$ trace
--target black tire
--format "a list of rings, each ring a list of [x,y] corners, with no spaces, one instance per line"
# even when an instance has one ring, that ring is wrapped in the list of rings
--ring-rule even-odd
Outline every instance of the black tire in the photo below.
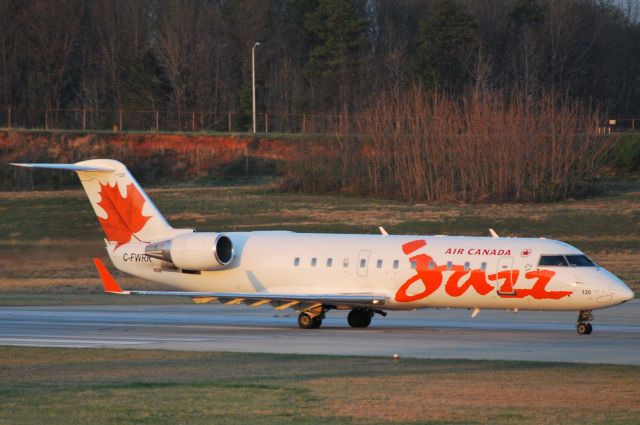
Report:
[[[349,312],[347,319],[349,326],[354,327],[359,327],[360,319],[359,311],[354,309]]]
[[[322,318],[319,316],[317,316],[312,319],[312,324],[311,328],[313,329],[317,329],[321,327],[322,323]]]
[[[577,328],[576,327],[578,334],[582,335],[587,334],[588,334],[589,327],[587,323],[578,323]]]
[[[589,323],[587,325],[587,330],[586,334],[588,335],[592,333],[593,329],[592,325],[593,324]]]
[[[300,328],[305,329],[312,329],[314,324],[314,319],[308,314],[303,312],[299,314],[298,319],[298,324]]]
[[[369,326],[371,322],[372,312],[368,310],[364,309],[352,309],[348,316],[348,324],[352,327],[364,328]]]

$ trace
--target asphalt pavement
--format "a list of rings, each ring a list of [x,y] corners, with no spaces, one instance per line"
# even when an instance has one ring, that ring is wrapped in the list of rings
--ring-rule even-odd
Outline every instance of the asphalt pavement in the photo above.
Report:
[[[0,345],[51,347],[94,347],[212,351],[381,356],[393,356],[421,358],[513,360],[529,360],[554,362],[605,363],[640,365],[640,301],[635,300],[610,309],[594,311],[594,332],[590,335],[578,335],[575,329],[576,312],[533,312],[483,311],[474,319],[467,310],[432,309],[409,312],[390,312],[386,318],[376,316],[368,329],[348,328],[345,311],[329,311],[321,329],[304,330],[297,327],[297,314],[293,312],[279,312],[265,306],[255,309],[242,306],[227,306],[216,304],[194,305],[133,305],[122,306],[0,307]]]

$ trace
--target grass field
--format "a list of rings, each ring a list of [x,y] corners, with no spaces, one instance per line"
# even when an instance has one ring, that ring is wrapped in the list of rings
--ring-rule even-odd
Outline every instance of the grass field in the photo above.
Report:
[[[403,359],[396,361],[386,358],[181,352],[140,350],[55,349],[0,347],[0,423],[40,424],[45,423],[85,424],[134,423],[167,424],[186,423],[263,424],[346,424],[351,423],[504,424],[525,423],[548,424],[636,424],[640,413],[640,367],[516,362]]]
[[[413,204],[348,196],[320,196],[278,193],[270,182],[240,185],[213,185],[198,187],[174,187],[148,190],[150,195],[175,227],[195,227],[200,230],[219,231],[266,229],[286,229],[308,232],[340,232],[377,233],[377,226],[382,225],[391,233],[469,235],[488,235],[488,228],[493,228],[502,236],[528,236],[561,239],[583,249],[596,261],[622,278],[636,291],[640,290],[640,180],[601,186],[603,194],[588,199],[552,204]],[[97,256],[107,260],[103,247],[103,235],[84,193],[80,189],[54,192],[38,192],[0,193],[0,304],[65,304],[149,302],[181,302],[176,300],[140,299],[133,301],[118,297],[103,296],[91,258]],[[158,286],[136,279],[118,275],[124,286],[144,289]]]

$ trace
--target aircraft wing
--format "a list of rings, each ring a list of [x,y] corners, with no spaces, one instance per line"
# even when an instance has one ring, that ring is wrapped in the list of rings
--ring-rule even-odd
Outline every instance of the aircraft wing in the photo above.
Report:
[[[103,282],[105,292],[123,295],[144,295],[190,297],[197,303],[203,303],[217,301],[229,305],[244,303],[252,307],[256,307],[266,304],[272,304],[276,310],[282,310],[286,308],[302,307],[306,309],[321,305],[326,305],[352,307],[362,307],[367,308],[383,306],[388,299],[385,295],[366,293],[350,294],[346,293],[336,294],[285,294],[253,292],[249,293],[213,292],[163,291],[123,290],[103,264],[98,258],[94,258],[94,263]]]

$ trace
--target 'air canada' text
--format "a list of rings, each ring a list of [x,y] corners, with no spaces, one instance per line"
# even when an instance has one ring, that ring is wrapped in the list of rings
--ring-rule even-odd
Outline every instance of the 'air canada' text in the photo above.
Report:
[[[485,249],[477,248],[470,248],[465,250],[464,248],[448,248],[445,252],[445,254],[454,255],[472,255],[495,256],[511,256],[511,249],[491,249],[483,248]]]

